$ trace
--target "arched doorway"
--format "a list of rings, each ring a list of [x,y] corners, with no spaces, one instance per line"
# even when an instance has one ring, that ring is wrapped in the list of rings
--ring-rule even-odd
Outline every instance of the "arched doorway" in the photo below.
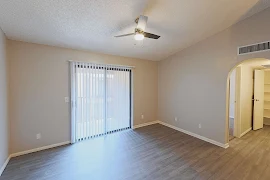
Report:
[[[252,101],[254,92],[253,88],[254,76],[253,74],[255,70],[262,70],[264,71],[268,69],[264,65],[270,65],[270,60],[263,58],[251,58],[253,59],[244,60],[240,62],[233,67],[228,74],[227,81],[227,87],[226,110],[226,136],[227,144],[234,137],[240,138],[250,131],[252,129],[253,117],[253,103]],[[232,90],[235,90],[235,98],[233,101],[232,94],[233,96]],[[235,78],[235,87],[233,88],[232,78]],[[235,114],[231,114],[234,109]],[[235,107],[231,107],[233,104]]]

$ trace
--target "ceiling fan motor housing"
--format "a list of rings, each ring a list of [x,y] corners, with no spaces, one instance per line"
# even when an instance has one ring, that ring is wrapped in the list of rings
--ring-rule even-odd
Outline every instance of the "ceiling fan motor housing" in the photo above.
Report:
[[[140,29],[136,28],[135,29],[135,33],[142,34],[145,32]]]

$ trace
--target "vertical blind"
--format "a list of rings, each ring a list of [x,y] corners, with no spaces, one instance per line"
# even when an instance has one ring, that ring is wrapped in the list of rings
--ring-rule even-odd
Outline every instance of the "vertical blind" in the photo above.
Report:
[[[74,62],[70,62],[71,72],[71,97],[72,109],[71,113],[72,129],[72,142],[74,142],[90,138],[121,130],[126,129],[131,127],[131,68],[122,66],[108,65],[103,65],[90,63]]]

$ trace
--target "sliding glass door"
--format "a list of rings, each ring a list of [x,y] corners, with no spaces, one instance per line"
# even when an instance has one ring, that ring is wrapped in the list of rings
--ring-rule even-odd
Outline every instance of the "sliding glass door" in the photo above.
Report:
[[[72,122],[72,141],[74,142],[98,136],[117,131],[129,128],[131,127],[131,70],[132,69],[120,66],[105,65],[71,62],[71,88],[72,110],[71,116]]]

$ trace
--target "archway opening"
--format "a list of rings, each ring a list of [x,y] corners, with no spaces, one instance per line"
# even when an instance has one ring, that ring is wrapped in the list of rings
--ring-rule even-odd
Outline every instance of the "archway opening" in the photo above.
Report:
[[[235,65],[230,71],[227,78],[227,88],[226,111],[226,140],[228,143],[235,138],[241,138],[252,130],[256,130],[260,129],[265,125],[270,124],[270,60],[263,58],[255,58],[251,59],[245,60]],[[259,98],[255,96],[263,95]],[[269,118],[269,124],[268,121],[268,116]]]

